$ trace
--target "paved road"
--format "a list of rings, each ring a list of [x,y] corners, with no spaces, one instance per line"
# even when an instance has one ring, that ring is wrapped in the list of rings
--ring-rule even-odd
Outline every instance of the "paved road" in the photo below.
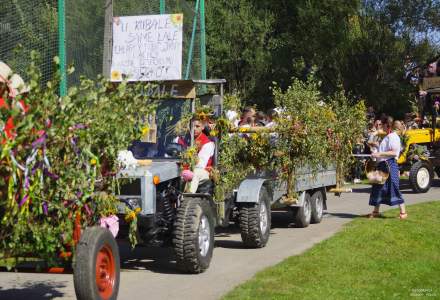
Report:
[[[288,213],[274,213],[270,240],[267,246],[261,249],[243,249],[241,244],[240,235],[237,229],[232,228],[217,234],[214,255],[210,267],[205,273],[197,275],[179,274],[175,272],[170,249],[160,248],[140,248],[131,253],[122,244],[121,251],[125,253],[122,263],[123,267],[120,290],[119,299],[201,299],[205,300],[217,299],[238,284],[250,278],[258,271],[275,264],[292,255],[297,255],[340,230],[343,225],[361,214],[369,213],[370,209],[368,205],[369,186],[357,186],[352,193],[336,197],[329,194],[328,205],[328,210],[321,224],[312,225],[305,229],[292,228],[288,225],[290,219]],[[0,272],[0,299],[22,300],[35,299],[75,299],[72,276],[67,274],[58,275],[50,274]],[[411,204],[440,199],[440,183],[435,180],[435,187],[425,194],[413,194],[404,183],[402,189],[407,204]],[[409,217],[411,219],[411,209],[408,209]]]

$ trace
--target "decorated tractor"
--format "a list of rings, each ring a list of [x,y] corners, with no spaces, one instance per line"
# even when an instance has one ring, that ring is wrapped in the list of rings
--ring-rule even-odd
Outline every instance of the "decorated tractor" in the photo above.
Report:
[[[421,193],[425,193],[430,189],[434,176],[434,172],[440,175],[440,130],[438,126],[438,121],[440,102],[440,77],[425,77],[421,85],[420,100],[419,106],[422,128],[418,129],[407,129],[404,136],[404,148],[399,158],[398,162],[402,171],[409,171],[409,182],[414,192]],[[426,115],[429,122],[422,124]]]
[[[317,106],[318,96],[303,109],[309,119],[295,117],[297,109],[292,106],[291,110],[279,111],[276,127],[233,127],[234,119],[225,117],[237,115],[229,110],[234,99],[229,96],[224,99],[223,92],[224,80],[201,80],[197,81],[163,82],[164,86],[158,90],[170,90],[171,85],[180,92],[171,97],[161,99],[142,140],[137,141],[130,147],[131,153],[125,153],[122,159],[125,167],[118,172],[120,187],[118,209],[121,229],[118,237],[123,238],[128,236],[132,243],[141,246],[155,245],[170,246],[174,249],[177,268],[183,272],[200,273],[208,268],[213,255],[215,227],[228,227],[233,221],[239,226],[244,247],[255,248],[264,247],[268,242],[270,235],[272,209],[287,211],[293,214],[293,221],[297,227],[306,227],[311,223],[320,223],[326,206],[326,188],[336,186],[336,165],[324,160],[333,162],[343,156],[344,142],[341,132],[347,133],[344,124],[329,130],[329,120],[337,123],[337,117],[330,106]],[[195,85],[209,85],[211,91],[218,87],[219,94],[201,96],[196,100]],[[342,109],[353,116],[348,120],[354,124],[363,116],[362,106],[356,106],[357,112]],[[206,163],[200,167],[208,170],[205,176],[198,174],[199,163],[205,159]],[[281,100],[294,98],[277,90]],[[212,152],[207,158],[203,156],[209,144]],[[298,90],[307,89],[296,82]],[[318,115],[322,120],[316,121]],[[315,148],[319,144],[323,146]]]

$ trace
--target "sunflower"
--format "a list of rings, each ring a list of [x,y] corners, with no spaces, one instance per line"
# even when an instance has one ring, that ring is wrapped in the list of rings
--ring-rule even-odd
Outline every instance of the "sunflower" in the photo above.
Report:
[[[117,70],[113,70],[111,73],[111,80],[114,81],[118,81],[122,80],[122,76],[120,72]]]
[[[171,20],[172,24],[176,25],[174,26],[179,26],[183,24],[183,14],[172,14],[171,16]]]

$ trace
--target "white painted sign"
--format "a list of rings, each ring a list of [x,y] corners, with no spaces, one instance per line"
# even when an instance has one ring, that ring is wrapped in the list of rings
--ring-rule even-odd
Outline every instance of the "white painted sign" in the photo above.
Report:
[[[170,14],[166,15],[156,15],[113,17],[113,44],[111,74],[111,81],[121,81],[126,78],[129,81],[175,80],[181,80],[182,64],[182,48],[183,14]]]

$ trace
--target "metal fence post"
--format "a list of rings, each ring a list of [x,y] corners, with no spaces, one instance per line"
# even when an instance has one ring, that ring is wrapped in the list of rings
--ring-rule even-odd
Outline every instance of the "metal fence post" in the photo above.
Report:
[[[105,0],[105,13],[104,38],[103,61],[103,76],[110,78],[111,63],[112,55],[112,35],[113,13],[113,0]]]
[[[160,14],[165,14],[165,0],[160,0]]]
[[[200,51],[201,71],[201,79],[206,79],[206,46],[205,25],[205,2],[204,0],[200,0]]]
[[[189,79],[190,71],[191,70],[192,58],[193,50],[194,46],[195,36],[197,25],[197,21],[199,6],[199,0],[196,1],[195,9],[195,13],[193,23],[192,33],[191,37],[190,48],[189,47],[187,62],[185,75],[184,79],[186,80]]]
[[[65,29],[65,0],[58,0],[58,36],[59,40],[58,45],[58,51],[60,67],[60,76],[61,74],[60,83],[60,96],[65,96],[67,93],[67,87],[66,64],[66,52]]]

